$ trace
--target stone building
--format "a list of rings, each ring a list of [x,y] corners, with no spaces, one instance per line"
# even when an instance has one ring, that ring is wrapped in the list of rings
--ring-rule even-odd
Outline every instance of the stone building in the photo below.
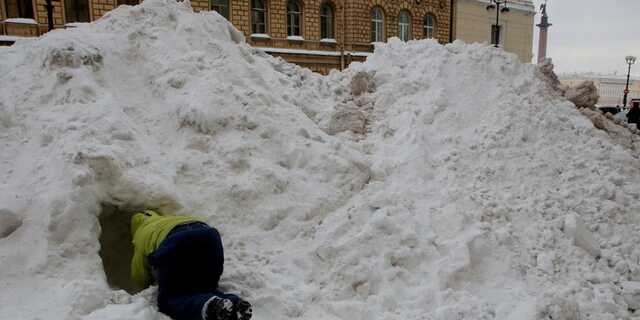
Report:
[[[454,38],[469,43],[480,42],[493,43],[497,33],[498,44],[505,50],[517,54],[522,62],[530,63],[533,56],[533,41],[534,19],[536,12],[535,8],[531,0],[509,0],[506,5],[509,11],[500,13],[498,22],[496,26],[496,8],[490,8],[491,0],[456,0],[454,32]]]
[[[373,50],[372,42],[384,42],[391,37],[398,37],[404,40],[427,38],[434,38],[443,43],[450,42],[453,0],[244,0],[192,0],[191,4],[195,11],[216,10],[242,31],[251,45],[262,48],[267,52],[319,72],[326,73],[331,69],[342,69],[354,60],[362,61]],[[3,22],[0,27],[1,40],[10,41],[16,36],[36,36],[47,31],[47,17],[44,0],[0,0],[0,18]],[[93,21],[102,17],[105,13],[122,4],[136,4],[138,0],[54,0],[54,27],[65,27],[72,23]]]

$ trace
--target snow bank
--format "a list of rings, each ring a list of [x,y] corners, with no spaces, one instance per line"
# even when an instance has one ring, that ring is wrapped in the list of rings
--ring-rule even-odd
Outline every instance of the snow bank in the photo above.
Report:
[[[640,281],[638,220],[640,175],[636,152],[614,143],[569,103],[553,94],[531,65],[520,64],[516,57],[486,46],[457,43],[443,46],[429,40],[405,43],[395,40],[378,48],[368,61],[324,78],[270,57],[245,45],[241,34],[216,13],[193,13],[187,4],[166,0],[149,0],[136,7],[121,6],[97,22],[72,29],[51,32],[36,41],[22,42],[0,52],[0,236],[0,319],[163,319],[154,306],[155,287],[134,295],[110,286],[100,254],[100,233],[118,224],[104,225],[112,219],[126,221],[127,214],[142,207],[200,215],[223,232],[227,258],[222,289],[242,293],[255,304],[255,319],[632,319]]]
[[[305,74],[290,76],[273,69],[296,70],[283,62],[254,52],[243,42],[241,34],[216,13],[195,14],[187,5],[170,1],[148,1],[138,7],[121,7],[96,23],[47,34],[38,41],[19,44],[2,52],[0,63],[0,140],[2,144],[0,198],[2,209],[12,213],[11,221],[23,221],[21,226],[0,241],[2,287],[0,297],[0,307],[0,319],[26,319],[46,315],[58,319],[77,319],[121,300],[121,294],[109,290],[98,252],[100,228],[98,220],[102,205],[116,206],[127,212],[145,207],[202,215],[222,231],[229,254],[225,276],[231,290],[238,290],[255,300],[259,311],[268,309],[279,315],[289,302],[272,299],[278,287],[295,284],[288,266],[296,256],[283,247],[313,230],[321,219],[363,187],[370,174],[359,151],[321,131],[292,101]],[[145,318],[149,312],[136,313],[132,310],[119,316],[128,319]]]

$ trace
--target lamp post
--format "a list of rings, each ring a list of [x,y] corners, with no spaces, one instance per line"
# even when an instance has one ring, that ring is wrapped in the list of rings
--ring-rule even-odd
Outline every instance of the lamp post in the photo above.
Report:
[[[630,74],[631,67],[636,61],[636,57],[632,56],[628,56],[626,57],[625,58],[626,62],[628,65],[628,72],[625,90],[624,91],[623,104],[623,108],[626,108],[627,101],[627,97],[629,92],[629,88]]]
[[[500,30],[501,28],[499,24],[499,14],[509,12],[509,8],[505,6],[508,2],[508,0],[490,0],[490,4],[486,8],[486,10],[496,9],[496,18],[495,27],[496,28],[492,27],[492,37],[494,41],[494,47],[499,47],[500,37]]]

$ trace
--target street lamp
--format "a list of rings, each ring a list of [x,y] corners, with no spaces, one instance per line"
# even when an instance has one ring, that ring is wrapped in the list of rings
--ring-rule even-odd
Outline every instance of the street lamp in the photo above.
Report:
[[[508,0],[490,0],[490,4],[486,8],[487,11],[494,9],[496,9],[496,18],[495,27],[492,27],[492,35],[494,47],[499,47],[500,37],[500,30],[501,28],[499,24],[499,14],[509,12],[509,8],[505,6],[508,2]]]
[[[629,92],[629,88],[630,74],[631,67],[636,61],[636,57],[632,56],[626,56],[625,59],[627,64],[629,65],[626,86],[624,91],[623,104],[623,108],[626,108],[627,101],[627,97]]]

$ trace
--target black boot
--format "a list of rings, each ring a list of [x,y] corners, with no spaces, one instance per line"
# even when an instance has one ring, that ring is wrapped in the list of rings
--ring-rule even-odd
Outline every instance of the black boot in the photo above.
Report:
[[[229,295],[230,298],[223,298],[215,296],[210,299],[205,305],[204,320],[250,320],[252,316],[252,307],[249,302],[241,299],[234,295]]]
[[[236,312],[237,316],[237,320],[250,320],[252,316],[252,307],[250,303],[248,301],[240,299],[236,305],[237,307]]]

